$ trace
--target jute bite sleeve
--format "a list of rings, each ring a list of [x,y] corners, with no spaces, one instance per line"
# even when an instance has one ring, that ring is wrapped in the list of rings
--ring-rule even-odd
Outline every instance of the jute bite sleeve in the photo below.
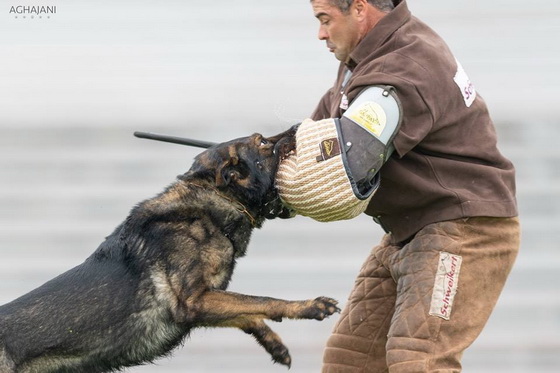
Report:
[[[307,216],[322,222],[349,219],[354,218],[365,210],[378,185],[378,181],[376,177],[374,185],[366,190],[359,188],[357,181],[353,179],[347,163],[344,145],[341,141],[339,120],[330,118],[316,122],[310,119],[303,121],[296,134],[296,152],[285,159],[280,163],[276,178],[276,183],[280,196],[284,203],[300,215]]]

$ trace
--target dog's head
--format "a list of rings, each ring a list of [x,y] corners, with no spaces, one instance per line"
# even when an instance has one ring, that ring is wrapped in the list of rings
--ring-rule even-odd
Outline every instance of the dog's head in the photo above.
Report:
[[[260,217],[273,218],[283,213],[283,206],[278,196],[275,186],[275,176],[279,162],[287,153],[293,149],[295,130],[291,129],[272,137],[265,137],[258,133],[212,146],[197,156],[190,170],[181,178],[204,180],[224,194],[240,202]]]

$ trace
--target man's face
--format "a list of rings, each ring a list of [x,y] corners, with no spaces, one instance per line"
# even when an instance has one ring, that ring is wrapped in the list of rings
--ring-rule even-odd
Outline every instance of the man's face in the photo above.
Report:
[[[354,3],[346,13],[342,13],[336,6],[331,5],[329,0],[312,0],[312,6],[315,17],[319,20],[320,24],[318,36],[319,40],[325,40],[330,51],[335,54],[335,57],[342,62],[348,62],[349,56],[352,50],[356,47],[360,40],[360,33],[359,26],[354,16]]]

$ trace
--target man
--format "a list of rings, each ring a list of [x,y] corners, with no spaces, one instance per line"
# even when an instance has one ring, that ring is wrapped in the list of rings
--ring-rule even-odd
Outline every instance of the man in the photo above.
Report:
[[[497,149],[495,131],[486,106],[461,66],[440,37],[410,13],[405,0],[310,0],[314,14],[320,23],[318,36],[341,63],[334,86],[321,99],[311,118],[298,128],[296,154],[284,161],[278,174],[278,183],[282,198],[297,212],[325,221],[330,217],[315,215],[313,201],[339,202],[320,195],[320,189],[333,190],[331,165],[325,175],[307,177],[311,166],[326,169],[331,159],[339,158],[357,200],[367,202],[366,212],[388,232],[363,265],[352,292],[325,350],[323,372],[460,372],[462,352],[476,339],[490,316],[516,257],[519,245],[519,227],[515,195],[514,167]],[[302,144],[318,135],[318,129],[329,125],[333,130],[307,148]],[[308,196],[303,184],[317,182]],[[302,161],[306,148],[317,153]],[[330,219],[352,218],[352,213]],[[291,167],[300,174],[285,172]],[[301,185],[294,184],[299,180],[307,180]]]

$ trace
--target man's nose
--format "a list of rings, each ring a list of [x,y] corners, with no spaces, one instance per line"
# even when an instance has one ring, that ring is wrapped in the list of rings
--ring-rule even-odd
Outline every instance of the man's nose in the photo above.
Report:
[[[321,27],[320,25],[318,35],[319,40],[324,40],[328,39],[328,34],[322,25]]]

